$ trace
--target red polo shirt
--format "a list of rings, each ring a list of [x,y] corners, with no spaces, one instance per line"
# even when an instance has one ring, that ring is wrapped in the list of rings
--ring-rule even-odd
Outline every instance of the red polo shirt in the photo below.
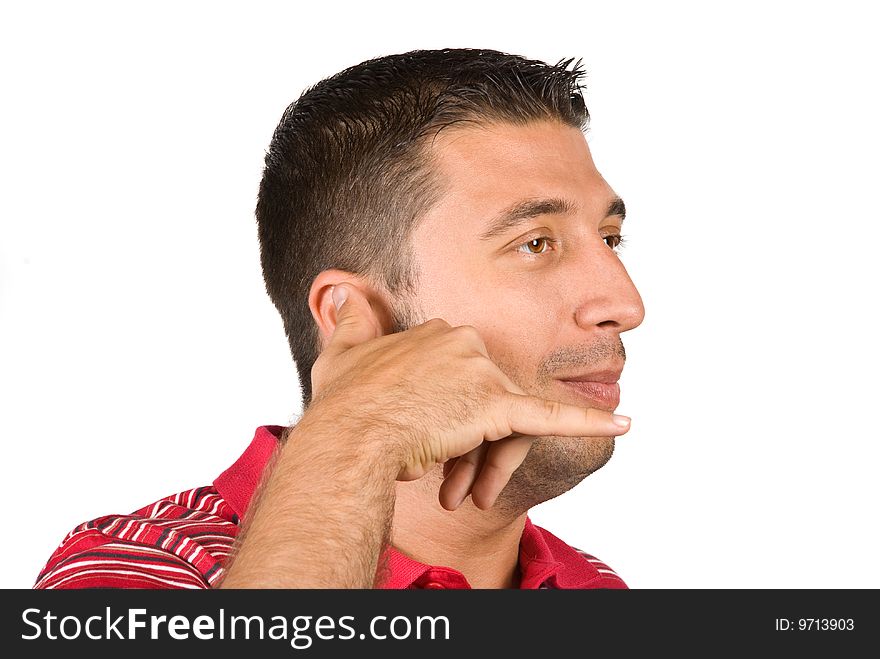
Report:
[[[209,486],[192,489],[167,497],[127,515],[110,515],[81,524],[66,536],[37,579],[34,588],[210,588],[218,583],[261,475],[276,447],[283,430],[282,426],[264,426],[257,429],[253,441],[237,461]],[[571,547],[527,518],[520,544],[520,588],[610,588],[619,589],[627,587],[613,570],[593,556]],[[423,564],[389,546],[387,553],[389,575],[382,588],[471,588],[461,572],[448,567]]]

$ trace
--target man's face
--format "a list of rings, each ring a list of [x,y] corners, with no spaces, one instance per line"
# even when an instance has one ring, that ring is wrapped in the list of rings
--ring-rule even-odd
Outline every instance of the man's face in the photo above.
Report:
[[[614,249],[621,233],[623,205],[595,167],[583,134],[577,129],[554,122],[537,122],[524,126],[498,123],[488,126],[442,129],[430,149],[446,193],[414,230],[412,240],[414,263],[419,279],[413,314],[424,320],[438,316],[454,326],[468,324],[478,329],[494,362],[518,385],[534,396],[612,411],[619,404],[616,381],[626,356],[619,334],[640,325],[645,311],[641,299]],[[614,448],[614,438],[539,438],[498,502],[525,509],[566,491],[607,462]],[[574,384],[562,382],[570,377],[604,384]]]

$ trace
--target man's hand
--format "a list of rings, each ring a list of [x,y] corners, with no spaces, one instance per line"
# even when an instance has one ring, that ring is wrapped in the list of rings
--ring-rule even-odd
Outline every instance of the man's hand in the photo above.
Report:
[[[368,300],[352,285],[338,284],[332,293],[338,309],[335,331],[311,371],[313,398],[307,414],[329,414],[350,430],[364,430],[364,437],[382,437],[380,451],[395,463],[398,481],[422,478],[435,464],[448,462],[440,492],[440,504],[452,511],[470,494],[475,505],[483,510],[491,507],[517,467],[523,462],[536,435],[613,436],[627,432],[630,420],[602,410],[580,407],[531,396],[509,379],[490,359],[483,341],[474,326],[453,327],[438,317],[403,332],[384,335]]]

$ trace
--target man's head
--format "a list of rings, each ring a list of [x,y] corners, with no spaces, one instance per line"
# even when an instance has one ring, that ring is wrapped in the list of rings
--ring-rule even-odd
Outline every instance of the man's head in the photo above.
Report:
[[[280,312],[302,386],[305,407],[311,400],[310,371],[320,349],[319,333],[309,307],[309,294],[314,278],[325,269],[337,269],[358,274],[399,302],[413,297],[418,275],[412,264],[411,234],[425,213],[442,197],[447,184],[435,171],[431,146],[439,131],[497,120],[522,125],[541,120],[556,121],[580,129],[590,120],[578,84],[584,72],[577,67],[568,71],[569,61],[553,66],[490,50],[453,49],[436,51],[419,51],[383,57],[358,64],[314,85],[286,109],[269,146],[256,209],[263,271],[268,294]]]
[[[356,277],[375,295],[390,331],[399,331],[437,316],[454,325],[471,324],[480,331],[492,359],[513,381],[534,395],[612,410],[617,404],[614,387],[564,384],[562,378],[615,381],[625,358],[619,334],[641,323],[643,304],[616,253],[624,212],[623,204],[595,168],[583,134],[589,120],[579,84],[584,72],[569,60],[553,66],[490,50],[418,51],[364,62],[317,84],[287,109],[274,135],[267,157],[257,210],[263,269],[269,295],[280,311],[301,380],[305,407],[311,402],[311,368],[321,348],[320,306],[330,304],[329,287]],[[614,439],[540,438],[508,486],[510,507],[524,509],[567,490],[610,458]]]

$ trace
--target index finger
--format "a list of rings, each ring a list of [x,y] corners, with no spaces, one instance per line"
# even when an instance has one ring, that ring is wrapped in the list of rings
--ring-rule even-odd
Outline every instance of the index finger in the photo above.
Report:
[[[594,408],[581,407],[560,402],[512,392],[508,392],[507,418],[510,430],[515,433],[533,436],[555,435],[566,436],[615,436],[624,434],[629,430],[631,421],[629,417]]]

